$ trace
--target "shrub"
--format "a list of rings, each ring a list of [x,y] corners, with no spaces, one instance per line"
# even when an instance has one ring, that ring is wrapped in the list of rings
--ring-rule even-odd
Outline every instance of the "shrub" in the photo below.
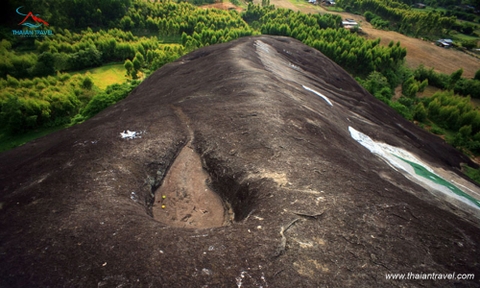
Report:
[[[418,121],[422,122],[426,120],[427,116],[427,111],[423,103],[419,103],[415,106],[414,111],[413,118]]]
[[[104,109],[113,104],[126,97],[133,88],[128,84],[124,84],[120,85],[115,83],[114,85],[108,86],[106,90],[94,96],[82,111],[80,112],[81,116],[75,116],[74,119],[87,119],[93,116]]]
[[[403,117],[408,120],[412,120],[413,119],[411,111],[404,105],[398,102],[391,102],[390,106],[398,113]]]

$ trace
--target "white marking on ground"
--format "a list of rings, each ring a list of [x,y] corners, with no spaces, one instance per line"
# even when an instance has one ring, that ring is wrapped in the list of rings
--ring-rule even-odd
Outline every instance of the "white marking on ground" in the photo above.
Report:
[[[314,93],[322,98],[331,106],[333,106],[332,102],[327,97],[320,93],[304,85],[302,85],[304,89],[305,89]]]
[[[278,52],[275,48],[270,45],[259,40],[257,40],[253,43],[256,48],[256,52],[265,68],[269,71],[273,73],[277,76],[283,79],[288,81],[297,82],[301,74],[296,72],[300,72],[305,73],[305,71],[298,66],[292,63],[283,55]],[[285,69],[290,68],[292,69]]]
[[[141,136],[142,132],[131,131],[129,130],[124,130],[124,131],[120,133],[122,138],[125,139],[130,139],[141,138]]]

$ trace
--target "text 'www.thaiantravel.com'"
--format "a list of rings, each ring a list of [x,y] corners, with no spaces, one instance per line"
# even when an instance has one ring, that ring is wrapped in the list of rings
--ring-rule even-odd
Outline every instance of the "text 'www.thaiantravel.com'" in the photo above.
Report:
[[[475,280],[475,274],[471,273],[455,273],[457,272],[449,273],[419,273],[410,272],[406,273],[386,273],[386,280]]]

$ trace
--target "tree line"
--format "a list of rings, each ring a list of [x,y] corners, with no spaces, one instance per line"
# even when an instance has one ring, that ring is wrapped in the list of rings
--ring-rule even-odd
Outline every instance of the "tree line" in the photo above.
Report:
[[[372,23],[375,27],[382,29],[389,29],[398,31],[403,34],[418,36],[426,36],[439,35],[452,28],[456,21],[456,16],[446,16],[439,12],[435,11],[424,12],[416,11],[405,3],[393,0],[389,1],[379,0],[340,0],[338,4],[348,12],[354,12],[364,14],[367,20]]]
[[[397,71],[402,79],[402,96],[394,101],[388,87],[388,81],[385,76],[377,72],[372,73],[365,79],[357,79],[370,93],[393,108],[406,119],[417,122],[420,126],[436,134],[444,135],[447,142],[468,154],[480,155],[480,112],[471,101],[471,97],[480,97],[480,69],[473,79],[462,78],[463,69],[459,69],[449,75],[436,72],[421,65],[416,70],[410,70],[403,67]],[[430,97],[418,97],[418,93],[423,91],[428,86],[440,89]]]
[[[342,20],[340,16],[332,14],[305,14],[286,9],[276,9],[272,6],[268,6],[262,7],[257,5],[249,4],[247,11],[242,15],[243,19],[253,27],[257,27],[263,34],[280,35],[293,37],[314,48],[320,51],[352,74],[364,77],[375,71],[386,74],[393,87],[398,81],[395,71],[402,64],[406,54],[406,49],[400,46],[400,43],[391,43],[387,46],[379,45],[381,39],[373,40],[368,40],[346,29],[341,28],[341,24]]]

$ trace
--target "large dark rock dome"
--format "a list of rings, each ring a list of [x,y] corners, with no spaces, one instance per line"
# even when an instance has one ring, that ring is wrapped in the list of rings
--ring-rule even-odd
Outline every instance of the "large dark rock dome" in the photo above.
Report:
[[[480,274],[479,188],[464,178],[459,169],[461,163],[473,163],[438,137],[428,134],[402,118],[359,86],[345,71],[319,52],[291,38],[260,36],[202,48],[156,71],[125,99],[84,123],[42,138],[0,155],[0,287],[419,287],[478,287]],[[387,280],[386,273],[474,273],[477,280]]]

